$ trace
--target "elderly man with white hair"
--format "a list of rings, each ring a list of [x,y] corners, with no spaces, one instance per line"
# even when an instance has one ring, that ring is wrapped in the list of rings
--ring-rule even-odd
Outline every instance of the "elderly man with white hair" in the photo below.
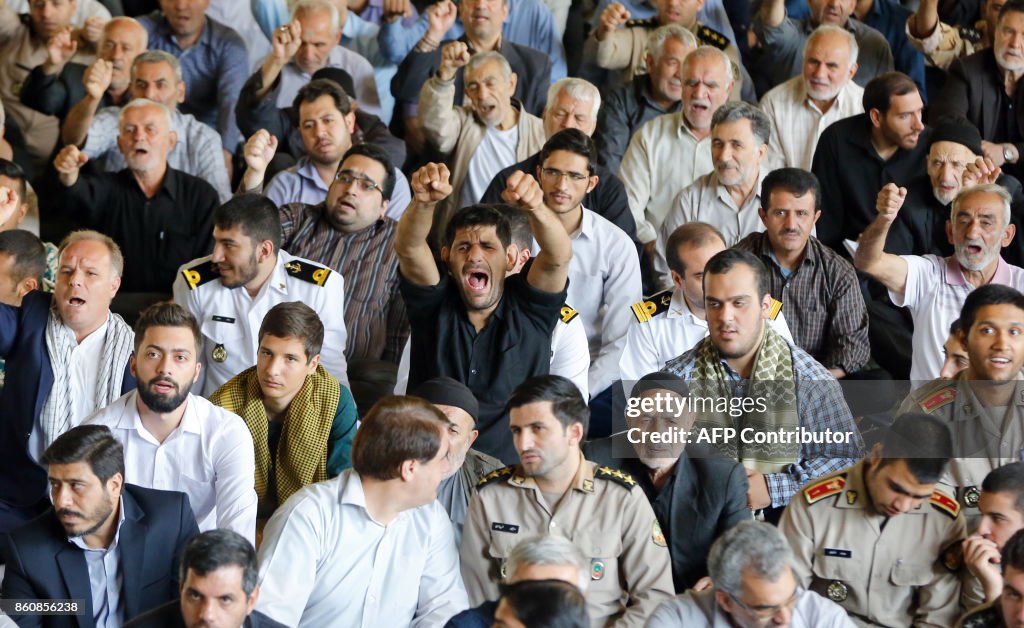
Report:
[[[547,93],[547,104],[544,110],[542,120],[546,140],[559,131],[568,128],[577,129],[592,137],[596,129],[598,115],[602,108],[602,99],[599,90],[592,83],[580,78],[571,77],[560,79],[550,86]],[[593,174],[599,178],[595,188],[587,193],[583,201],[585,206],[617,226],[635,240],[636,225],[629,208],[624,186],[613,170],[598,164]],[[502,203],[501,194],[505,189],[509,178],[516,171],[535,173],[540,162],[539,150],[527,158],[498,172],[491,181],[480,200],[484,203]]]
[[[810,35],[804,49],[802,74],[792,78],[770,90],[761,100],[761,106],[771,122],[770,148],[772,153],[782,161],[782,166],[810,170],[814,151],[821,133],[834,122],[863,112],[862,98],[864,89],[852,80],[857,71],[858,44],[853,33],[834,25],[822,24]]]
[[[53,161],[64,191],[65,205],[87,225],[111,236],[121,248],[126,258],[135,261],[126,267],[121,286],[122,291],[169,294],[178,267],[192,259],[205,255],[211,247],[210,213],[219,203],[216,190],[204,180],[169,167],[168,155],[178,139],[173,129],[173,114],[165,104],[142,98],[131,101],[120,111],[118,145],[128,167],[119,171],[85,175],[79,171],[89,158],[74,145],[65,146]]]
[[[513,97],[519,77],[512,71],[508,62],[500,53],[491,51],[472,55],[466,43],[455,40],[444,45],[439,69],[421,88],[418,112],[424,135],[430,146],[450,159],[452,193],[439,206],[439,215],[433,222],[432,233],[443,233],[455,208],[477,203],[496,174],[508,166],[539,152],[545,140],[545,126],[540,119],[526,111]],[[464,67],[463,77],[465,105],[455,105],[455,76]],[[585,107],[574,107],[570,115],[593,116]]]
[[[355,95],[360,109],[377,116],[381,116],[380,100],[375,80],[373,67],[366,58],[340,45],[342,34],[341,15],[336,5],[328,0],[300,0],[293,5],[291,23],[274,30],[272,40],[272,51],[250,81],[257,81],[254,101],[258,101],[270,96],[280,109],[290,106],[301,87],[310,81],[315,72],[325,67],[340,68],[352,76]]]
[[[583,555],[573,543],[564,537],[556,535],[546,535],[524,538],[510,552],[502,571],[504,584],[535,580],[561,580],[574,585],[585,594],[591,578],[591,560]],[[498,600],[489,600],[476,607],[464,611],[455,616],[446,624],[446,628],[473,628],[494,623],[494,616],[498,606]]]
[[[683,626],[690,628],[719,628],[724,627],[751,628],[768,625],[784,625],[793,628],[854,628],[854,624],[841,606],[799,586],[794,567],[794,556],[787,540],[777,528],[765,522],[750,521],[739,524],[724,533],[712,546],[708,559],[711,587],[691,590],[673,600],[664,603],[649,617],[647,628],[665,628]]]
[[[955,253],[945,258],[934,255],[895,255],[885,252],[886,239],[906,199],[907,190],[889,182],[878,194],[876,206],[878,216],[861,234],[854,260],[855,266],[884,285],[894,305],[909,308],[913,321],[911,381],[916,385],[938,378],[944,362],[942,350],[950,324],[959,318],[966,296],[976,288],[988,284],[1000,284],[1024,291],[1024,269],[1009,264],[1001,257],[1001,249],[1009,245],[1015,235],[1016,227],[1011,222],[1011,198],[1006,189],[997,184],[985,184],[961,189],[952,202],[947,232]]]

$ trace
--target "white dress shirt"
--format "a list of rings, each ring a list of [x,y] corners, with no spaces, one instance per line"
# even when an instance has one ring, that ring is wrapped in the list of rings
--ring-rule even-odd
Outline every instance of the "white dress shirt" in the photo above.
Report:
[[[636,223],[638,240],[645,243],[655,240],[660,226],[679,192],[700,176],[713,171],[710,148],[710,136],[701,140],[695,137],[685,124],[682,111],[675,113],[661,115],[646,122],[634,134],[624,155],[618,174],[626,189],[629,206]]]
[[[344,385],[348,387],[347,366],[345,357],[346,331],[344,319],[344,280],[340,274],[321,265],[280,250],[273,271],[255,298],[251,297],[244,287],[226,288],[215,271],[211,270],[210,256],[191,261],[179,269],[173,287],[175,302],[191,311],[201,326],[203,345],[201,360],[204,368],[192,391],[207,397],[238,373],[256,364],[259,329],[267,312],[274,306],[283,302],[301,301],[317,312],[324,326],[324,339],[320,363]],[[329,272],[322,284],[295,276],[287,271],[297,262],[301,267],[311,266]],[[207,280],[193,289],[186,278],[185,272],[196,271]]]
[[[692,348],[709,333],[707,322],[692,313],[687,304],[681,288],[676,288],[671,294],[671,302],[667,311],[653,316],[644,322],[640,322],[634,317],[629,328],[620,362],[620,377],[625,382],[635,381],[650,373],[661,371],[667,362]],[[767,323],[791,344],[795,344],[784,315],[780,310],[778,316]]]
[[[374,520],[368,511],[361,479],[351,468],[333,479],[304,487],[285,502],[268,522],[259,552],[261,594],[255,609],[288,626],[367,628],[410,626],[442,626],[453,616],[468,607],[467,595],[462,581],[452,525],[446,511],[436,500],[426,505],[402,512],[386,526]]]
[[[622,230],[608,220],[583,207],[581,226],[572,235],[572,259],[570,263],[567,302],[580,313],[588,340],[590,359],[588,385],[591,396],[597,396],[618,379],[618,365],[632,317],[630,305],[642,299],[642,285],[639,262],[634,244]],[[535,257],[541,250],[535,241],[532,248]]]
[[[863,112],[862,100],[864,89],[851,80],[840,90],[828,111],[824,115],[808,96],[802,76],[796,76],[772,89],[763,96],[760,105],[771,122],[769,144],[771,151],[781,162],[779,167],[795,167],[810,171],[814,152],[821,133],[834,122]]]
[[[125,468],[125,481],[146,488],[180,491],[187,495],[201,531],[219,528],[232,529],[253,542],[255,537],[257,506],[254,449],[251,434],[240,417],[211,403],[204,398],[189,394],[180,425],[161,443],[144,427],[136,405],[137,392],[133,390],[87,419],[87,423],[107,426],[124,448]]]

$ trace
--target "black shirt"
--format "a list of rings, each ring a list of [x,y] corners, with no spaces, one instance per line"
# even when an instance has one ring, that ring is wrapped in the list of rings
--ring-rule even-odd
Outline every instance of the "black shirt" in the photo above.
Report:
[[[884,185],[891,182],[904,187],[917,177],[926,174],[926,159],[929,130],[922,132],[915,148],[908,150],[900,149],[887,161],[882,160],[871,143],[871,122],[867,114],[861,114],[832,123],[821,135],[814,154],[812,170],[819,180],[822,191],[821,216],[816,226],[818,239],[845,257],[850,257],[842,245],[844,238],[856,241],[860,234],[877,216],[876,204],[877,196]]]
[[[615,173],[619,172],[623,156],[634,133],[646,122],[660,115],[677,112],[681,107],[681,102],[677,101],[668,109],[663,109],[652,99],[649,88],[651,76],[644,74],[635,76],[631,83],[616,87],[605,96],[598,115],[597,130],[594,137],[597,146],[599,163]]]
[[[163,183],[153,198],[146,198],[130,170],[90,175],[82,173],[75,184],[64,191],[68,206],[90,227],[109,235],[121,248],[125,261],[121,292],[170,292],[178,268],[193,259],[207,255],[212,248],[211,212],[219,205],[219,198],[213,187],[202,179],[167,167]]]
[[[474,394],[480,406],[478,424],[479,436],[473,445],[475,449],[499,458],[506,464],[517,464],[518,456],[513,444],[504,407],[513,390],[528,377],[549,373],[551,353],[551,336],[566,295],[566,288],[558,293],[547,293],[532,287],[527,280],[528,266],[505,280],[503,296],[484,328],[478,333],[468,318],[465,305],[456,283],[449,278],[446,268],[441,268],[441,280],[436,286],[421,286],[408,282],[399,272],[399,287],[406,304],[411,330],[408,390],[413,390],[424,381],[441,376],[448,376],[466,385]]]
[[[627,195],[621,180],[609,170],[601,165],[597,165],[594,174],[599,177],[598,183],[592,191],[586,194],[582,202],[583,206],[600,215],[623,230],[639,248],[640,244],[637,239],[635,221],[629,208]],[[508,179],[512,173],[518,170],[537,178],[537,169],[540,165],[539,152],[525,160],[502,170],[494,177],[481,198],[481,203],[502,203],[501,193],[506,189]]]

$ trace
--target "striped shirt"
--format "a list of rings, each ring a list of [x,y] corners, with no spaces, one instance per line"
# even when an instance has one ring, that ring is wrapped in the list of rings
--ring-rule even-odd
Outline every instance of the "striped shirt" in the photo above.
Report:
[[[355,233],[345,233],[333,227],[324,214],[325,204],[288,203],[280,207],[283,240],[281,248],[295,255],[329,266],[344,277],[346,286],[344,315],[348,338],[345,354],[347,360],[359,359],[382,360],[398,363],[409,331],[405,305],[398,291],[398,258],[393,246],[397,222],[387,217]]]

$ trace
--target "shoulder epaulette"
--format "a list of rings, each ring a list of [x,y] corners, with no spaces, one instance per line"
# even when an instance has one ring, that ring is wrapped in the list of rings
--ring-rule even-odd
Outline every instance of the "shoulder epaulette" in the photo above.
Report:
[[[705,44],[709,44],[724,50],[731,44],[730,40],[723,34],[705,25],[700,25],[697,29],[696,35],[699,41]]]
[[[782,310],[783,304],[781,301],[771,298],[769,310],[769,318],[772,320],[776,320]]]
[[[476,487],[478,490],[501,479],[506,478],[512,474],[515,468],[511,466],[507,466],[500,469],[495,470],[482,476],[477,483]]]
[[[636,486],[636,482],[631,475],[620,470],[605,466],[600,466],[595,468],[594,473],[594,477],[610,481],[620,485],[627,489],[631,489]]]
[[[656,16],[654,17],[628,20],[624,25],[626,28],[639,27],[656,27],[660,24]]]
[[[950,516],[955,519],[958,515],[960,511],[960,505],[955,499],[936,489],[929,500],[929,503],[938,510]]]
[[[578,312],[567,304],[563,304],[560,311],[560,319],[562,323],[569,324],[572,320],[578,316]]]
[[[957,388],[954,384],[950,386],[945,386],[922,400],[919,404],[922,409],[927,413],[931,413],[940,408],[951,403],[955,400],[957,392]]]
[[[961,26],[958,28],[960,39],[973,43],[977,43],[981,41],[982,37],[981,31],[977,28],[965,26]]]
[[[331,269],[306,261],[293,260],[283,265],[289,275],[301,280],[313,283],[319,286],[323,286],[331,273]]]
[[[838,493],[844,490],[846,482],[845,473],[840,475],[829,477],[818,481],[809,485],[803,489],[804,496],[808,504],[813,504],[821,500]]]
[[[181,272],[190,290],[195,290],[201,285],[220,277],[212,262],[208,260],[182,270]]]
[[[671,303],[673,290],[667,290],[656,294],[643,301],[633,304],[631,308],[636,319],[641,323],[647,322],[653,317],[668,310]]]

